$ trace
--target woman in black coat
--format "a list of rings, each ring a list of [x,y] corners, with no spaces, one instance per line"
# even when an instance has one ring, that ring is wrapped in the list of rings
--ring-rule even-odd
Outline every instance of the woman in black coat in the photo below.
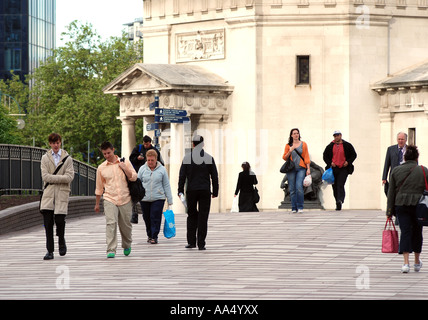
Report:
[[[254,187],[258,182],[255,173],[250,170],[250,164],[247,162],[243,162],[242,167],[243,171],[239,173],[237,185],[235,192],[235,198],[239,194],[239,212],[257,212],[259,211],[256,205],[254,198]]]

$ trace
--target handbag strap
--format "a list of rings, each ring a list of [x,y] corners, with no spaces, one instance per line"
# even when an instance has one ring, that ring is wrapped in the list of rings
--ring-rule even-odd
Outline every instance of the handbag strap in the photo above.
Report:
[[[297,149],[292,150],[295,151],[302,160],[303,160],[303,158]],[[302,144],[303,144],[303,143],[302,142]]]
[[[388,222],[389,222],[390,226],[392,224],[394,231],[396,231],[395,224],[393,222],[391,217],[387,217],[387,220],[385,224],[384,230],[386,230]]]
[[[423,166],[421,165],[422,170],[424,175],[425,186],[425,190],[428,190],[428,185],[426,177],[426,174]]]
[[[68,154],[57,167],[54,172],[53,175],[56,175],[64,164],[67,159],[69,156]],[[46,188],[49,184],[50,183],[46,183],[44,187],[45,190]]]

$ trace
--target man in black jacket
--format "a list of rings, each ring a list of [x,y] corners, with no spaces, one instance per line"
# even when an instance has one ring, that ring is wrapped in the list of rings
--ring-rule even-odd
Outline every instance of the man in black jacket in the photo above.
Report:
[[[344,188],[348,175],[353,173],[354,169],[353,163],[357,157],[354,147],[348,142],[342,139],[342,135],[340,131],[335,131],[333,134],[334,140],[324,149],[323,158],[326,164],[326,170],[332,167],[335,180],[332,186],[334,195],[336,202],[336,210],[341,210],[345,197],[345,188]]]
[[[209,212],[211,203],[211,198],[217,198],[219,189],[218,174],[214,158],[203,150],[203,136],[195,136],[193,139],[193,150],[185,155],[179,173],[178,194],[185,194],[184,186],[187,181],[186,192],[187,204],[188,208],[187,229],[187,244],[186,248],[194,248],[198,245],[199,250],[205,250],[205,241],[207,233]],[[212,193],[211,190],[211,183],[212,185]]]

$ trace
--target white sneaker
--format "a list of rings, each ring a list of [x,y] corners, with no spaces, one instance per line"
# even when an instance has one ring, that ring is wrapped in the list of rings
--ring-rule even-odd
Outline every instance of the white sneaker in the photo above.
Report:
[[[419,272],[423,265],[422,261],[423,260],[419,259],[419,264],[414,264],[414,270],[415,272]]]
[[[410,268],[408,264],[404,264],[401,269],[401,273],[408,273],[410,270]]]
[[[292,212],[293,214],[297,212],[296,210],[292,210]]]
[[[303,213],[303,209],[299,209],[298,212],[299,213]]]

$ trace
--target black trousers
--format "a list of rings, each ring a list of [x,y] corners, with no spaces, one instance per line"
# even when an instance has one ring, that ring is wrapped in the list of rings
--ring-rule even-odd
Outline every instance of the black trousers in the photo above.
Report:
[[[336,201],[336,202],[340,201],[343,203],[345,199],[345,186],[344,188],[348,175],[348,169],[345,167],[340,168],[338,167],[333,167],[333,173],[335,180],[333,185],[332,185],[334,197]]]
[[[200,248],[205,248],[205,240],[207,235],[208,225],[208,220],[210,208],[211,200],[211,192],[203,190],[196,190],[194,191],[187,191],[186,194],[188,210],[187,225],[187,240],[189,245],[196,245]]]
[[[399,253],[407,252],[411,253],[413,252],[417,253],[421,253],[422,249],[423,239],[423,227],[419,225],[417,218],[416,211],[416,206],[396,206],[395,211],[398,218],[401,232],[399,246]]]
[[[56,226],[56,234],[58,237],[58,241],[59,247],[65,246],[65,223],[66,225],[65,219],[66,215],[62,214],[54,214],[55,211],[45,210],[42,215],[43,215],[45,231],[46,235],[46,247],[48,252],[53,253],[54,251],[54,223]]]

